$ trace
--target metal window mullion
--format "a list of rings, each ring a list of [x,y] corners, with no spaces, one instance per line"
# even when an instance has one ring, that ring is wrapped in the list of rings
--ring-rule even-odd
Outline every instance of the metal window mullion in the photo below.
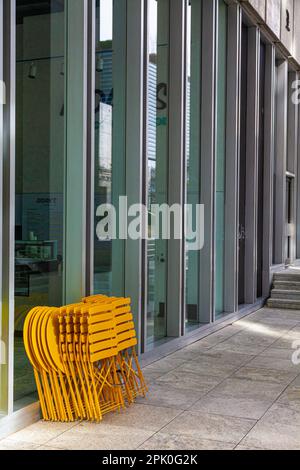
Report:
[[[66,103],[65,124],[66,140],[65,213],[64,272],[64,296],[67,303],[77,301],[84,295],[86,288],[86,207],[87,147],[87,69],[88,17],[87,2],[83,0],[66,0],[66,94],[65,99]]]
[[[297,145],[296,168],[296,184],[295,188],[296,196],[296,209],[297,213],[296,218],[296,258],[300,260],[300,136],[299,138],[300,132],[300,111],[299,104],[297,104],[298,112],[298,131],[297,138],[298,136]],[[298,74],[298,81],[300,77],[300,74]]]
[[[169,84],[169,159],[168,186],[168,205],[179,204],[183,209],[184,197],[183,177],[184,173],[184,147],[185,87],[185,2],[181,0],[172,0],[170,8],[170,61]],[[175,240],[172,236],[168,243],[167,296],[167,336],[176,337],[182,335],[182,313],[183,291],[184,235],[181,240]],[[182,219],[182,236],[183,234],[183,217]]]
[[[200,305],[201,317],[203,322],[209,323],[213,320],[214,302],[213,281],[214,283],[214,196],[215,188],[214,179],[216,148],[216,0],[203,0],[202,7],[202,63],[201,118],[201,175],[200,179],[201,187],[201,203],[204,204],[204,246],[200,253]]]
[[[260,69],[260,30],[256,27],[250,27],[248,30],[248,83],[247,106],[246,165],[246,192],[245,225],[246,240],[245,251],[245,303],[252,304],[255,302],[257,294],[257,223],[258,187],[258,163],[259,141],[259,91]]]
[[[126,0],[122,0],[121,2],[113,1],[113,47],[112,70],[113,103],[112,148],[112,168],[111,193],[112,203],[117,211],[119,210],[119,196],[126,193],[125,186],[126,164],[125,160],[126,122],[126,61],[127,41],[126,37],[127,31],[127,9]],[[124,240],[117,239],[112,242],[111,264],[112,262],[112,283],[111,290],[114,296],[124,296],[124,268],[125,247]]]
[[[88,2],[88,30],[87,45],[88,49],[87,58],[87,161],[86,194],[87,207],[86,208],[86,290],[85,294],[89,295],[94,293],[94,247],[95,219],[94,215],[95,211],[94,203],[95,197],[95,162],[94,158],[95,152],[95,77],[96,70],[95,57],[96,48],[95,46],[96,34],[96,15],[95,0]]]
[[[3,228],[3,209],[2,211],[3,203],[3,113],[5,97],[5,92],[3,62],[3,49],[4,51],[3,42],[4,37],[3,22],[3,0],[0,0],[0,223]],[[7,388],[7,380],[4,380],[4,375],[6,372],[1,362],[4,362],[4,358],[0,356],[0,412],[7,412],[7,401],[5,404],[3,399],[4,387]],[[1,314],[0,321],[0,355],[3,351],[2,345],[6,343],[6,339],[4,336],[5,329],[7,331],[7,327],[5,328],[4,322],[4,318]],[[2,270],[0,270],[0,303],[1,313],[3,308],[2,293]],[[3,234],[1,229],[0,234],[0,244],[1,262],[3,255]]]
[[[128,198],[128,206],[143,202],[143,192],[142,188],[143,174],[143,128],[144,90],[143,82],[144,70],[144,0],[127,0],[127,73],[126,96],[127,105],[126,108],[126,194]],[[126,295],[131,297],[132,301],[132,306],[139,338],[141,338],[142,333],[141,328],[142,300],[142,241],[127,239],[125,246],[125,291]],[[141,352],[141,341],[139,341],[139,352]]]
[[[276,68],[275,59],[275,47],[269,43],[266,47],[265,89],[264,118],[264,125],[265,129],[264,134],[264,177],[263,190],[264,206],[263,229],[263,266],[262,289],[264,298],[269,296],[271,284],[271,275],[270,268],[272,264],[273,250],[273,190],[274,168],[275,147],[274,143],[275,135],[275,86],[276,82],[275,77]]]
[[[226,126],[226,159],[225,220],[225,257],[224,262],[225,266],[224,289],[224,312],[235,312],[238,308],[238,223],[239,185],[239,166],[240,144],[240,88],[241,66],[241,40],[242,14],[240,5],[236,4],[232,4],[228,6],[228,46],[227,63],[227,103]]]
[[[2,248],[2,317],[3,327],[2,332],[3,336],[7,341],[7,354],[6,361],[7,365],[5,375],[7,396],[5,398],[8,414],[13,413],[13,389],[14,371],[13,367],[14,327],[14,273],[15,239],[15,104],[16,86],[15,82],[16,74],[16,2],[9,0],[3,0],[3,49],[4,53],[3,60],[3,76],[6,87],[6,103],[3,109],[3,189]]]
[[[275,157],[276,161],[275,168],[276,187],[275,194],[275,214],[274,212],[275,242],[274,252],[275,258],[275,264],[281,264],[285,262],[284,256],[286,240],[285,234],[286,230],[286,175],[287,153],[287,126],[288,76],[288,61],[283,61],[277,65],[277,94],[275,138]]]
[[[144,7],[144,50],[143,71],[144,75],[143,80],[143,91],[144,95],[143,112],[143,161],[142,163],[143,167],[142,178],[143,176],[142,189],[142,201],[145,206],[147,206],[148,191],[148,179],[149,175],[148,164],[148,147],[149,131],[148,127],[149,119],[149,50],[149,25],[150,21],[149,14],[149,0],[145,0]],[[141,345],[141,352],[145,354],[148,335],[148,320],[147,322],[148,307],[148,240],[143,240],[142,245],[142,286],[141,325],[140,329],[141,333],[140,341]]]

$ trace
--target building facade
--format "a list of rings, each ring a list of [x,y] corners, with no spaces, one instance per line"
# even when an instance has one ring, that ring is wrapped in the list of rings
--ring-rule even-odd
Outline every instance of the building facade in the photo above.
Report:
[[[94,293],[131,296],[139,339],[139,352],[147,361],[197,339],[227,322],[260,307],[269,295],[273,272],[295,263],[300,256],[300,149],[298,109],[300,61],[300,2],[293,0],[0,0],[0,72],[2,103],[0,110],[0,216],[2,221],[0,286],[1,314],[0,434],[37,416],[36,395],[32,371],[25,354],[22,336],[24,319],[31,308],[38,305],[56,306],[79,301],[82,296]],[[196,208],[198,203],[204,207],[203,249],[193,251],[184,235],[186,212],[182,214],[181,237],[166,239],[153,237],[153,204]],[[118,219],[116,239],[108,231],[106,237],[100,236],[100,226],[107,214],[101,210],[102,205],[113,206],[118,214],[139,203],[148,208],[139,230],[148,236],[127,238],[123,219]]]

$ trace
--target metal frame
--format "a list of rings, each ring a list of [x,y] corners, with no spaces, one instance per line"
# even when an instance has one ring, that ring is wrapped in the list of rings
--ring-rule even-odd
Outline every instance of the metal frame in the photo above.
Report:
[[[265,95],[264,118],[265,116],[264,161],[264,215],[263,230],[264,234],[263,245],[263,267],[262,288],[263,296],[269,296],[272,280],[270,270],[272,264],[273,248],[273,190],[274,168],[275,146],[274,148],[275,130],[275,49],[273,45],[267,44],[266,49]]]
[[[64,272],[64,299],[67,304],[80,299],[85,294],[86,288],[86,256],[85,252],[86,246],[86,204],[87,158],[87,82],[88,76],[87,72],[88,12],[86,0],[66,0],[66,84],[65,94],[66,106],[65,119],[66,139],[65,160],[66,158],[65,175],[65,211]]]
[[[95,60],[95,37],[96,33],[95,18],[95,2],[91,0],[88,4],[88,22],[87,45],[88,49],[87,60],[87,154],[86,201],[87,201],[86,216],[86,295],[94,294],[94,215],[95,211],[94,202],[95,180],[94,155],[95,137],[95,73],[96,69]]]
[[[241,68],[241,42],[242,12],[239,4],[232,4],[228,6],[228,35],[227,78],[227,121],[226,132],[227,136],[226,143],[226,177],[225,232],[225,267],[224,290],[224,312],[236,312],[238,308],[238,206],[239,185],[238,182],[240,143],[240,90]]]
[[[184,201],[184,185],[183,181],[184,175],[184,136],[185,96],[185,18],[186,12],[185,1],[181,0],[172,0],[172,6],[170,9],[170,43],[169,96],[169,155],[168,163],[169,167],[168,176],[168,201],[169,207],[176,203],[183,207]],[[181,240],[169,239],[168,244],[167,291],[167,337],[177,337],[183,335],[183,314],[182,316],[184,298],[183,293],[183,288],[184,282],[183,278],[184,264],[184,247],[185,241],[183,236]],[[182,235],[184,230],[184,218],[182,218]]]
[[[148,39],[149,27],[149,0],[144,0],[144,62],[143,75],[144,79],[143,90],[144,103],[143,110],[143,151],[142,156],[143,160],[142,189],[142,203],[147,206],[148,189],[147,185],[148,177],[148,170],[146,160],[148,153],[148,123],[149,117],[148,104],[149,98],[148,89],[149,73],[148,69],[149,47]],[[147,348],[147,316],[148,286],[147,278],[148,274],[147,261],[148,244],[148,240],[142,240],[142,287],[140,331],[141,332],[140,341],[141,346],[140,349],[142,353],[145,353]]]
[[[127,95],[127,73],[128,69],[127,56],[127,18],[128,16],[126,0],[119,2],[113,2],[113,38],[114,48],[113,73],[113,84],[114,96],[119,98],[114,100],[113,115],[113,125],[112,168],[112,201],[117,209],[119,206],[118,199],[120,195],[126,195],[126,109],[130,102],[130,96]],[[112,278],[112,289],[115,295],[125,295],[125,244],[124,240],[114,240],[114,246],[112,252],[112,268],[114,271]]]
[[[201,203],[205,205],[204,214],[205,219],[204,238],[204,247],[200,253],[200,309],[203,313],[202,319],[208,323],[213,322],[214,302],[214,291],[213,287],[214,275],[213,271],[214,261],[214,198],[215,187],[214,180],[215,164],[216,142],[216,19],[217,9],[216,0],[203,0],[202,21],[203,29],[202,58],[201,123]]]
[[[250,27],[248,30],[248,85],[247,108],[247,127],[246,170],[246,196],[245,219],[246,245],[245,243],[245,304],[252,304],[256,301],[257,285],[257,210],[258,194],[257,190],[258,178],[258,158],[259,136],[259,90],[260,68],[260,30],[256,27]]]
[[[0,413],[6,413],[7,409],[7,399],[6,399],[7,392],[4,393],[4,388],[7,389],[8,385],[6,376],[7,372],[2,364],[0,363]],[[0,81],[4,83],[4,78],[3,55],[4,48],[3,41],[4,43],[3,6],[3,0],[0,0]],[[1,143],[0,147],[0,216],[1,228],[3,225],[3,213],[2,209],[3,201],[2,187],[3,177],[3,145]],[[3,352],[3,344],[5,348],[8,340],[4,336],[5,330],[7,333],[7,328],[4,324],[5,318],[1,315],[0,326],[0,337],[1,345],[0,343],[1,352]],[[0,143],[3,142],[3,114],[4,104],[0,103]],[[3,307],[2,296],[2,270],[0,270],[0,304],[1,312]],[[2,229],[0,232],[0,242],[1,262],[3,258],[2,241]],[[5,90],[1,88],[0,92],[5,93]],[[3,392],[6,398],[3,400]],[[2,358],[3,362],[4,358]]]
[[[3,71],[3,76],[6,87],[6,104],[3,108],[3,215],[2,224],[3,222],[2,234],[2,315],[3,327],[2,332],[3,336],[7,341],[7,360],[6,371],[3,378],[6,382],[7,395],[4,399],[6,402],[6,408],[9,415],[13,412],[13,372],[14,322],[14,251],[15,229],[15,115],[15,95],[16,63],[16,5],[15,1],[3,0],[3,48],[4,52]]]
[[[135,204],[143,200],[143,188],[142,190],[143,172],[142,158],[143,152],[143,124],[144,90],[143,80],[144,74],[144,0],[127,0],[127,79],[126,92],[127,98],[126,121],[126,168],[131,170],[126,172],[126,193],[128,197],[128,205]],[[140,339],[142,333],[141,328],[142,302],[142,283],[141,279],[142,267],[142,244],[141,240],[126,240],[125,257],[125,293],[132,298],[132,307],[135,317],[137,331]]]
[[[300,257],[300,137],[299,139],[300,131],[300,114],[299,112],[300,108],[298,103],[298,127],[297,131],[298,133],[297,152],[296,173],[296,190],[297,194],[296,215],[296,258],[299,259]],[[299,78],[299,73],[298,75],[298,80]]]
[[[201,204],[200,184],[201,146],[201,113],[202,71],[202,9],[203,5],[201,1],[195,0],[191,0],[191,39],[193,42],[193,47],[190,52],[191,69],[190,90],[190,133],[189,137],[190,157],[193,161],[193,165],[190,164],[189,172],[195,172],[192,179],[194,182],[190,190],[192,194],[189,194],[189,190],[187,182],[185,184],[185,202],[189,203],[192,195],[192,203]],[[200,305],[200,266],[199,262],[200,258],[200,252],[192,254],[193,259],[192,266],[188,263],[188,269],[184,266],[183,278],[185,293],[189,288],[189,283],[195,282],[194,289],[197,289],[194,300],[197,309],[196,322],[201,324]],[[185,329],[184,334],[186,334],[186,316],[189,300],[185,294],[184,298],[182,316]],[[185,155],[184,181],[188,179],[187,155]],[[187,149],[187,130],[185,125],[184,133],[185,139],[184,138],[185,149]],[[187,94],[187,83],[185,83],[186,96]],[[187,123],[187,117],[185,114],[185,123]],[[187,106],[185,106],[185,113],[187,110]],[[189,273],[192,268],[192,275]],[[192,277],[194,272],[195,278]]]

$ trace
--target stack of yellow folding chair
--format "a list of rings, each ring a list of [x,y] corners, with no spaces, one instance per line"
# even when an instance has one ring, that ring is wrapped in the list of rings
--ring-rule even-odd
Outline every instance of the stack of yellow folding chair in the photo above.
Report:
[[[103,296],[94,296],[83,299],[81,303],[65,306],[60,308],[36,307],[27,315],[24,326],[24,342],[26,351],[33,368],[43,417],[45,420],[60,421],[90,420],[99,422],[106,413],[124,408],[126,402],[130,405],[137,396],[145,396],[147,389],[135,350],[137,342],[129,299]]]
[[[123,387],[123,391],[129,403],[133,402],[136,397],[145,395],[147,391],[147,387],[137,357],[135,347],[137,345],[137,341],[133,318],[131,310],[131,298],[118,298],[114,297],[110,298],[99,295],[86,298],[83,299],[83,302],[95,304],[103,303],[105,304],[110,303],[113,309],[116,328],[118,347],[117,365]]]

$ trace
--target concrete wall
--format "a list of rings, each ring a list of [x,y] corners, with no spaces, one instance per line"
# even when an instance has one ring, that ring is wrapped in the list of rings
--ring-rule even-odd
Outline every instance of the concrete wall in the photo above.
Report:
[[[254,9],[258,12],[261,17],[261,18],[265,20],[266,7],[266,3],[268,3],[268,0],[249,0],[249,2]]]
[[[295,27],[294,48],[294,54],[295,58],[298,62],[300,65],[300,1],[296,0],[294,3],[294,17]]]
[[[288,51],[300,64],[300,0],[240,0],[241,4],[244,5],[248,4],[250,6],[257,12],[257,19],[260,24],[263,20],[269,28]]]
[[[267,0],[266,5],[266,22],[269,27],[274,33],[278,38],[280,38],[281,26],[281,0]]]
[[[294,0],[282,0],[281,5],[281,41],[290,53],[293,54],[294,44]],[[299,0],[296,1],[299,2]]]

